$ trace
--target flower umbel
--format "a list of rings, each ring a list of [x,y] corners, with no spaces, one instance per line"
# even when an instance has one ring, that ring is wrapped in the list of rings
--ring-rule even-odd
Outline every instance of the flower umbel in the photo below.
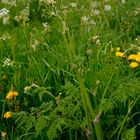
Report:
[[[4,114],[4,118],[8,119],[11,118],[12,115],[10,111],[8,111]]]

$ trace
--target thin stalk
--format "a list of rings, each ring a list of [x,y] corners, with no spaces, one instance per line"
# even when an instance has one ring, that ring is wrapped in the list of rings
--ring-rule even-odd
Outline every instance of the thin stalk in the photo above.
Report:
[[[92,129],[92,126],[90,118],[89,109],[86,102],[86,98],[82,91],[81,85],[82,87],[81,83],[80,85],[81,93],[83,105],[85,111],[87,124],[88,124],[88,128],[91,129],[90,131],[92,131],[93,127]],[[93,135],[92,139],[90,135],[88,138],[90,140],[94,140],[94,136]]]
[[[81,91],[81,95],[85,98],[85,101],[87,105],[90,112],[91,117],[93,120],[96,119],[96,115],[91,104],[91,102],[88,94],[84,85],[83,81],[81,77],[79,77],[80,87]],[[96,136],[97,140],[103,140],[103,135],[101,127],[100,121],[96,122],[93,121],[93,122],[95,129]]]
[[[140,94],[130,108],[128,108],[128,111],[121,125],[119,132],[117,136],[117,140],[119,140],[123,127],[128,117],[131,112],[131,111],[136,103],[140,97]]]
[[[88,128],[89,126],[92,130],[93,131],[92,125],[91,122],[93,122],[94,128],[95,128],[96,138],[98,140],[103,140],[103,135],[100,122],[98,119],[98,122],[93,121],[92,120],[96,119],[96,115],[93,109],[89,96],[87,92],[84,84],[83,79],[80,74],[79,74],[76,66],[74,67],[73,68],[76,74],[80,85],[81,95],[83,103],[84,109],[85,109],[86,117],[88,124]],[[67,35],[68,35],[67,38],[64,34],[63,38],[64,36],[64,40],[66,47],[67,50],[69,55],[70,63],[74,61],[74,57],[76,56],[75,52],[74,43],[71,37],[70,36],[69,32]],[[95,139],[94,136],[89,137],[90,140],[94,140]]]
[[[102,96],[100,103],[99,111],[101,115],[102,112],[101,105],[107,92],[107,91],[112,79],[115,72],[115,69],[114,69],[107,84]]]
[[[2,115],[1,115],[3,118],[4,114],[4,113],[6,102],[5,100],[0,100],[1,101],[3,102],[2,111]],[[2,118],[1,119],[2,121]]]

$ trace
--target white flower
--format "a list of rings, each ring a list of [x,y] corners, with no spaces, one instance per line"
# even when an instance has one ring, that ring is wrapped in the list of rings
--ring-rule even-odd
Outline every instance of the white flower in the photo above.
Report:
[[[93,11],[92,9],[91,14],[95,16],[100,14],[100,11],[96,9],[94,10]]]
[[[0,10],[0,18],[3,17],[8,16],[9,10],[8,10],[4,8]]]
[[[88,23],[89,19],[88,17],[84,16],[82,17],[81,18],[81,22],[84,23]]]
[[[4,33],[0,38],[0,40],[6,40],[11,38],[11,37],[8,33]]]
[[[44,27],[44,31],[43,29],[42,33],[43,34],[47,33],[51,31],[50,27],[47,22],[43,23],[42,22],[42,26]]]
[[[4,18],[3,16],[3,23],[4,25],[9,24],[9,16],[5,16]]]
[[[35,40],[32,44],[32,46],[30,47],[32,47],[34,51],[36,51],[36,47],[41,43],[37,40]]]
[[[39,0],[40,5],[41,4],[45,3],[52,4],[52,5],[56,3],[54,0]]]
[[[121,3],[124,4],[125,4],[125,0],[121,0]]]
[[[3,67],[10,66],[12,67],[14,63],[15,62],[9,59],[11,58],[6,58],[3,63]]]
[[[29,4],[28,4],[25,9],[21,10],[19,14],[19,15],[14,17],[14,20],[21,23],[25,26],[30,19],[29,20],[30,8]]]
[[[96,22],[94,20],[90,20],[89,23],[91,25],[96,25]]]
[[[104,10],[106,11],[110,11],[111,10],[111,6],[109,5],[104,5]]]
[[[77,3],[72,3],[69,5],[73,8],[76,8],[77,7]]]
[[[45,28],[49,27],[48,26],[48,23],[46,22],[41,24],[43,25],[42,26]]]
[[[57,3],[53,0],[48,0],[46,1],[50,4],[54,4]]]
[[[2,0],[2,3],[10,4],[11,5],[16,6],[16,0]]]

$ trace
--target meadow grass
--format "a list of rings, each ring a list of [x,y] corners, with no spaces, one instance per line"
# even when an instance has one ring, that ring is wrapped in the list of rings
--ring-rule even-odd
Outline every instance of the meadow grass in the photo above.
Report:
[[[140,72],[140,35],[140,4],[139,0],[82,0],[26,0],[6,1],[2,0],[0,3],[0,85],[1,92],[0,97],[0,118],[1,116],[0,127],[1,139],[12,140],[80,140],[132,140],[139,139],[140,135],[140,92]]]

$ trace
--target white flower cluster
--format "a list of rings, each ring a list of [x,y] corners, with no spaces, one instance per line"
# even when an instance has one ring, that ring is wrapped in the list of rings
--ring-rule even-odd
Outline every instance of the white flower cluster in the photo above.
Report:
[[[41,4],[46,3],[54,5],[56,2],[53,0],[39,0],[40,5]]]
[[[8,33],[4,33],[0,38],[0,40],[6,40],[11,38],[11,37]]]
[[[13,66],[14,62],[14,60],[13,62],[10,58],[6,58],[3,63],[3,67],[9,66]]]
[[[2,3],[4,3],[16,6],[16,0],[2,0]]]
[[[46,1],[50,4],[54,4],[57,3],[53,0],[48,0]]]
[[[93,36],[89,38],[89,41],[96,44],[97,45],[101,45],[100,37],[97,35],[95,36]]]
[[[36,47],[41,43],[37,40],[35,40],[32,44],[32,46],[30,47],[32,47],[34,51],[36,51]]]
[[[5,8],[4,8],[0,10],[0,17],[3,17],[8,15],[9,12],[10,11]]]
[[[24,26],[27,24],[25,23],[29,21],[30,7],[30,5],[28,4],[26,8],[21,11],[20,12],[18,16],[15,16],[14,20],[18,22],[21,22]]]
[[[77,3],[70,3],[70,6],[73,8],[77,8]]]
[[[5,25],[9,23],[9,10],[8,10],[5,8],[4,8],[0,10],[0,18],[4,19],[3,20],[3,24]]]
[[[92,25],[96,25],[96,22],[88,17],[87,16],[83,16],[82,18],[81,16],[81,24]]]
[[[42,25],[44,29],[44,30],[40,33],[45,34],[51,31],[50,27],[47,22],[43,23],[42,24]]]

